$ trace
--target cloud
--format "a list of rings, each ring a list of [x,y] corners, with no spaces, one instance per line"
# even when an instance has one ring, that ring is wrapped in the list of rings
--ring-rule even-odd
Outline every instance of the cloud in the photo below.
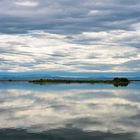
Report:
[[[15,4],[19,6],[31,7],[35,7],[38,6],[38,2],[34,1],[30,1],[28,0],[24,1],[18,0],[19,1],[15,1]]]
[[[140,55],[139,45],[140,39],[140,30],[139,26],[140,18],[139,16],[140,12],[139,8],[140,6],[140,2],[137,0],[131,1],[121,0],[86,0],[76,1],[70,0],[64,1],[66,0],[34,0],[36,1],[28,0],[24,1],[16,0],[1,0],[0,5],[0,37],[1,41],[0,50],[2,52],[0,55],[1,71],[11,71],[46,70],[50,70],[79,71],[140,71],[139,63]]]
[[[114,31],[108,32],[87,32],[77,35],[71,36],[52,34],[44,32],[40,32],[36,31],[37,32],[31,32],[27,34],[15,35],[8,35],[6,34],[0,35],[1,44],[0,49],[1,53],[0,58],[0,67],[1,71],[13,72],[24,71],[30,71],[34,70],[38,71],[43,70],[51,70],[55,71],[56,70],[66,71],[89,72],[95,72],[99,71],[101,72],[105,71],[110,72],[121,71],[119,72],[126,71],[139,71],[140,51],[138,47],[133,47],[129,44],[133,43],[133,45],[139,43],[139,34],[136,32]],[[135,38],[136,39],[131,41],[131,38]]]
[[[131,30],[131,24],[139,23],[140,17],[139,19],[140,10],[139,12],[140,1],[136,0],[132,2],[123,0],[124,1],[112,0],[89,0],[87,1],[83,0],[79,1],[67,0],[68,1],[62,0],[57,1],[53,0],[52,1],[48,0],[23,1],[11,0],[1,0],[0,5],[1,9],[0,10],[1,32],[10,32],[14,33],[23,32],[27,32],[30,30],[45,30],[52,33],[71,34],[86,32],[93,31],[107,31],[116,29]],[[21,4],[16,6],[15,3]],[[7,28],[3,29],[3,27],[4,26]],[[22,7],[21,5],[27,5]],[[14,30],[9,30],[12,28]]]

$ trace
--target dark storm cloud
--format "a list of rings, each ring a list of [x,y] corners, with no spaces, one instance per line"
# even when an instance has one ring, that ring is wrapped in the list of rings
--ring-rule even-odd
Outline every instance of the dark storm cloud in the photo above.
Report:
[[[82,0],[78,1],[70,0],[42,0],[28,0],[24,1],[16,0],[1,0],[0,5],[1,9],[0,12],[0,31],[8,33],[21,33],[26,32],[30,30],[45,30],[52,33],[71,34],[76,33],[80,33],[86,31],[91,31],[114,30],[119,29],[130,30],[132,24],[137,24],[140,20],[140,9],[139,11],[140,3],[138,0],[131,1],[121,0],[97,0]]]

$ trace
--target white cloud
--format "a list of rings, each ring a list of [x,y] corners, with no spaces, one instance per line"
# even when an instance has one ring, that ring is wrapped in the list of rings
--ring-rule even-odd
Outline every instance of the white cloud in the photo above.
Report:
[[[79,35],[72,36],[72,39],[64,35],[45,33],[47,32],[40,32],[32,32],[28,34],[20,35],[8,35],[6,34],[0,35],[0,43],[1,41],[0,50],[1,52],[0,57],[1,63],[0,67],[1,71],[10,71],[15,72],[20,71],[39,70],[51,70],[74,71],[92,72],[103,71],[113,72],[118,71],[139,71],[140,67],[137,65],[140,58],[140,50],[135,47],[131,47],[129,44],[131,38],[135,37],[135,42],[139,42],[139,34],[130,32],[119,31],[119,32],[114,31],[112,32],[91,32],[93,33],[86,32]],[[137,62],[133,68],[127,63],[135,61]],[[88,44],[82,44],[81,41],[84,40],[88,40]]]
[[[19,0],[14,2],[16,3],[14,4],[21,6],[30,7],[34,7],[38,6],[39,3],[36,1],[31,0],[27,0],[21,1],[23,0]]]
[[[100,13],[100,11],[96,10],[91,10],[90,12],[89,10],[89,15],[94,15],[92,16],[96,15],[99,15]]]

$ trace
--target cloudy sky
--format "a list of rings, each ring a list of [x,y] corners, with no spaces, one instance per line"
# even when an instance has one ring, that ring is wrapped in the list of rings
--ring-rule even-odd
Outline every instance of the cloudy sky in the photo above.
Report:
[[[0,72],[14,72],[37,71],[52,71],[97,72],[140,72],[140,1],[138,0],[62,0],[0,0]]]

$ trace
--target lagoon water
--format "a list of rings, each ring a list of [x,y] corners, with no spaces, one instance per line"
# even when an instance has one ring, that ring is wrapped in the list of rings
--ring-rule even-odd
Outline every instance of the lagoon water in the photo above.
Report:
[[[23,82],[6,82],[2,83],[1,81],[0,86],[0,140],[67,140],[132,140],[140,140],[140,83],[133,83],[125,87],[114,87],[113,85],[97,84],[55,84],[39,85]]]

